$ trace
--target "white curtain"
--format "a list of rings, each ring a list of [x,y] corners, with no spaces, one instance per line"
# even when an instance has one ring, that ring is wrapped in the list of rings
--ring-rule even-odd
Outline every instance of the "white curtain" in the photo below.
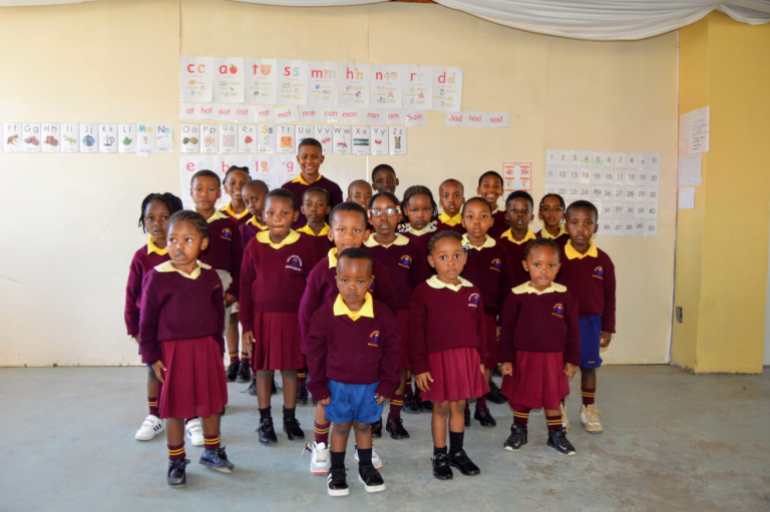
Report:
[[[496,23],[519,29],[546,34],[580,39],[599,40],[632,40],[650,37],[671,31],[699,20],[714,10],[719,10],[738,21],[751,24],[761,24],[770,22],[770,0],[738,0],[726,3],[703,0],[435,0],[438,4],[465,12]],[[378,3],[385,0],[234,0],[241,2],[288,6],[342,6]]]
[[[0,7],[25,6],[42,6],[51,5],[74,4],[95,1],[93,0],[0,0]]]

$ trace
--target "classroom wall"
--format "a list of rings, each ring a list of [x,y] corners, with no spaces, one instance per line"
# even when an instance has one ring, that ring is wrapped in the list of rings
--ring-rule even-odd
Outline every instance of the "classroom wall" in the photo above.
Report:
[[[534,162],[536,200],[542,194],[544,151],[549,148],[660,152],[663,166],[657,236],[644,238],[599,237],[599,243],[615,260],[619,279],[618,335],[605,360],[611,363],[663,363],[668,362],[672,305],[675,207],[676,36],[671,34],[636,42],[598,43],[554,38],[505,28],[441,6],[391,3],[361,7],[296,9],[250,5],[222,0],[103,0],[78,6],[3,9],[0,18],[0,57],[11,73],[0,82],[0,117],[16,121],[169,122],[178,127],[178,55],[245,56],[455,65],[464,70],[463,109],[511,112],[511,128],[494,130],[446,128],[440,114],[430,113],[427,125],[409,130],[409,155],[382,159],[396,165],[404,188],[419,181],[435,189],[447,175],[461,178],[470,197],[481,170],[500,169],[503,161],[520,160]],[[142,157],[131,155],[29,155],[0,153],[0,167],[10,191],[7,209],[24,215],[0,217],[3,268],[0,272],[1,365],[96,364],[136,364],[136,349],[126,338],[122,321],[123,289],[131,253],[144,242],[136,224],[141,199],[149,190],[178,190],[177,154]],[[374,158],[329,156],[323,172],[341,182],[366,176]]]
[[[751,26],[738,23],[721,14],[714,14],[680,32],[680,111],[685,112],[706,105],[710,106],[710,151],[704,156],[703,184],[696,189],[696,209],[679,211],[677,239],[675,303],[684,307],[684,323],[674,325],[672,354],[674,362],[698,372],[727,372],[756,373],[762,370],[765,327],[765,306],[768,277],[768,238],[770,215],[770,174],[767,169],[770,153],[767,138],[770,126],[770,26]]]

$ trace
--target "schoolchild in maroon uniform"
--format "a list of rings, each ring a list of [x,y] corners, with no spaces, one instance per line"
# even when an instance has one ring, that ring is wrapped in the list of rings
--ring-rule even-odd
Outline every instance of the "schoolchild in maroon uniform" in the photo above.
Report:
[[[243,328],[244,345],[251,354],[252,367],[257,374],[257,392],[260,416],[259,441],[264,444],[276,443],[277,439],[271,415],[270,401],[274,370],[281,371],[283,380],[283,428],[289,439],[305,439],[295,415],[297,388],[296,372],[306,365],[301,351],[297,314],[299,303],[310,270],[319,257],[318,246],[312,238],[292,230],[291,226],[298,215],[290,191],[276,189],[267,194],[264,216],[268,229],[257,234],[245,252],[240,275],[241,301],[241,321]]]
[[[328,192],[324,189],[315,187],[311,187],[304,192],[302,201],[301,212],[306,218],[307,223],[296,231],[315,239],[319,247],[324,253],[331,248],[331,244],[329,240],[329,234],[330,228],[327,221],[330,210],[330,201]]]
[[[373,280],[373,260],[368,250],[351,248],[342,251],[338,263],[336,279],[338,291],[335,300],[327,300],[312,316],[307,345],[311,380],[309,384],[313,397],[325,407],[327,416],[334,424],[331,447],[331,470],[327,480],[327,491],[330,496],[342,496],[350,494],[345,475],[345,454],[350,428],[355,427],[356,453],[359,464],[359,478],[368,493],[385,491],[385,484],[373,462],[371,423],[382,415],[383,401],[392,395],[399,382],[399,346],[397,322],[392,312],[384,303],[374,300],[369,290]]]
[[[483,362],[485,366],[487,379],[490,387],[489,399],[498,403],[505,403],[505,398],[499,394],[499,390],[491,379],[492,369],[497,366],[498,360],[497,318],[502,300],[504,287],[503,264],[503,255],[499,243],[487,234],[493,223],[490,206],[482,197],[475,197],[468,200],[462,208],[463,225],[467,231],[463,236],[463,246],[467,253],[467,261],[461,275],[472,283],[481,291],[484,307],[482,338],[485,345],[486,358]],[[497,424],[486,403],[487,395],[476,400],[474,417],[483,427],[493,427]],[[466,407],[466,424],[469,424],[469,408]]]
[[[401,372],[401,382],[391,398],[389,413],[386,424],[386,429],[393,439],[402,439],[410,437],[408,431],[404,428],[401,416],[401,410],[404,404],[404,392],[409,378],[409,352],[408,348],[409,332],[409,301],[413,287],[417,284],[415,260],[419,255],[408,237],[397,232],[397,227],[402,218],[397,198],[392,193],[385,192],[374,195],[370,203],[369,214],[370,224],[376,229],[364,244],[368,248],[377,264],[386,270],[389,279],[392,283],[397,301],[394,312],[398,320],[401,344],[399,368]]]
[[[602,365],[601,349],[608,347],[615,331],[616,285],[614,265],[608,254],[598,248],[593,239],[598,227],[598,209],[588,201],[579,200],[570,204],[566,212],[566,224],[570,239],[564,247],[561,269],[557,280],[568,287],[571,292],[577,296],[579,307],[580,341],[581,357],[580,367],[581,379],[582,404],[580,415],[581,424],[589,433],[600,433],[603,429],[595,403],[597,384],[597,370]]]
[[[363,208],[368,209],[373,193],[371,185],[364,180],[353,180],[348,186],[346,202],[354,202],[362,206]]]
[[[299,208],[302,203],[304,192],[311,187],[324,188],[329,194],[331,208],[342,202],[342,191],[336,183],[321,175],[320,168],[324,161],[323,149],[321,143],[313,138],[305,138],[300,142],[296,159],[300,168],[300,174],[281,186],[294,194],[296,207]],[[301,214],[293,227],[298,228],[306,225],[306,218]]]
[[[535,234],[531,231],[529,226],[533,219],[533,200],[530,194],[525,191],[513,191],[506,199],[506,211],[510,227],[498,238],[504,254],[504,270],[506,278],[506,288],[512,288],[527,281],[529,277],[522,264],[527,242],[536,238]]]
[[[461,182],[453,178],[450,178],[443,181],[439,188],[439,200],[442,211],[438,216],[436,228],[437,231],[448,230],[456,231],[462,234],[464,230],[462,223],[462,215],[461,211],[464,201],[464,188]]]
[[[263,214],[265,198],[268,192],[268,188],[266,183],[260,180],[253,180],[246,183],[242,188],[242,197],[245,205],[249,212],[248,220],[240,225],[239,228],[244,252],[247,247],[249,242],[255,237],[257,233],[266,229],[263,219]]]
[[[483,310],[484,306],[480,291],[461,275],[468,255],[463,248],[461,235],[452,231],[442,231],[433,236],[429,245],[429,263],[436,270],[436,274],[416,287],[412,295],[410,307],[410,360],[417,384],[423,393],[423,398],[433,401],[432,418],[432,430],[434,446],[433,473],[436,478],[443,480],[452,478],[452,465],[465,475],[478,475],[480,471],[463,450],[465,401],[484,395],[488,390],[483,362],[486,356],[482,336]],[[447,447],[447,425],[449,432],[449,451]]]
[[[167,419],[167,437],[169,460],[167,479],[169,485],[176,486],[186,484],[184,436],[184,418],[201,417],[205,448],[199,462],[211,469],[226,473],[232,472],[233,466],[220,443],[220,414],[227,402],[227,390],[223,362],[223,330],[224,326],[223,285],[212,267],[198,260],[208,243],[208,224],[200,214],[185,210],[174,213],[169,221],[167,248],[170,260],[156,266],[145,278],[140,309],[140,352],[144,363],[151,365],[156,377],[163,385],[160,400],[160,417]]]
[[[477,189],[476,193],[487,201],[492,210],[493,218],[493,225],[488,234],[496,239],[509,228],[507,214],[506,210],[499,209],[498,202],[504,191],[504,184],[503,177],[495,171],[490,170],[485,172],[479,177]]]
[[[183,208],[181,200],[171,193],[151,193],[143,199],[140,210],[139,225],[147,235],[147,243],[134,253],[130,266],[126,288],[125,299],[124,318],[128,334],[135,342],[139,343],[139,331],[140,303],[143,278],[157,265],[168,260],[168,252],[166,248],[168,221],[172,214]],[[147,392],[148,414],[135,434],[135,440],[148,441],[165,430],[159,416],[158,398],[160,393],[160,382],[155,378],[153,370],[148,367],[147,384]]]
[[[251,180],[250,179],[248,167],[241,167],[232,165],[227,169],[223,182],[223,187],[226,193],[230,198],[230,202],[223,208],[220,211],[224,214],[238,223],[239,226],[245,223],[249,220],[249,212],[242,195],[242,187]]]
[[[508,396],[513,415],[511,433],[503,445],[507,451],[517,450],[527,443],[527,426],[530,409],[544,408],[548,430],[548,445],[567,456],[576,453],[573,445],[567,440],[561,417],[561,404],[569,393],[569,380],[576,373],[580,358],[580,353],[577,300],[567,287],[553,281],[560,267],[559,246],[552,239],[538,239],[527,243],[524,265],[530,276],[529,281],[513,288],[509,293],[503,309],[502,354],[503,392]]]
[[[537,238],[553,239],[562,250],[570,238],[564,226],[564,214],[566,206],[563,198],[559,194],[553,193],[548,193],[540,199],[538,216],[542,223],[543,227],[536,234]]]
[[[399,182],[394,168],[388,164],[382,163],[375,166],[372,170],[371,176],[373,193],[387,192],[395,195]]]

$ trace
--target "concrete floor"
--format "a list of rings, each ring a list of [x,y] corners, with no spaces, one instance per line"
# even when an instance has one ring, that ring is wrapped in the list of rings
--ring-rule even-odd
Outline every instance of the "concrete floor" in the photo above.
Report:
[[[568,399],[573,428],[569,436],[579,453],[569,459],[546,447],[542,413],[530,417],[530,443],[516,454],[501,450],[511,419],[506,406],[492,406],[500,425],[484,430],[475,423],[466,433],[466,450],[483,470],[479,477],[464,477],[456,472],[454,481],[440,482],[431,477],[429,415],[405,415],[405,424],[413,439],[405,441],[382,440],[375,443],[386,464],[383,473],[389,490],[369,496],[352,477],[350,497],[332,499],[325,494],[325,479],[311,476],[301,443],[287,441],[281,434],[277,447],[259,446],[254,432],[257,416],[253,398],[242,392],[246,385],[230,384],[230,407],[223,423],[223,437],[237,472],[228,476],[207,471],[196,462],[201,449],[188,447],[188,486],[183,489],[169,489],[165,482],[166,457],[164,438],[140,444],[132,436],[144,414],[144,369],[132,368],[0,369],[0,393],[2,466],[0,470],[0,511],[31,511],[244,510],[297,510],[310,506],[314,511],[335,510],[397,511],[424,510],[505,510],[695,510],[770,511],[770,372],[760,376],[694,376],[670,367],[610,367],[600,370],[599,402],[606,431],[602,435],[588,435],[577,424],[578,393]],[[308,435],[312,431],[311,406],[298,408],[298,416]],[[349,470],[356,468],[348,451]],[[280,411],[280,403],[274,398],[274,410]]]

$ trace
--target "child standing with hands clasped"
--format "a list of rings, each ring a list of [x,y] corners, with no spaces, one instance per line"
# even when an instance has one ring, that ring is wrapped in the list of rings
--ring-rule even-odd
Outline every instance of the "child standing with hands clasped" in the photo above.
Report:
[[[151,366],[156,377],[163,385],[160,401],[160,416],[167,419],[167,437],[169,460],[167,479],[168,485],[175,486],[186,484],[186,466],[183,418],[201,417],[205,449],[199,460],[201,464],[219,472],[230,473],[234,468],[220,444],[220,414],[227,402],[227,388],[222,357],[224,346],[222,333],[224,328],[223,285],[212,267],[199,261],[200,254],[208,246],[208,224],[202,216],[194,212],[183,210],[173,214],[170,220],[167,247],[170,260],[156,266],[146,277],[143,288],[140,312],[140,350],[143,362]]]
[[[414,288],[410,305],[411,361],[417,384],[424,398],[432,401],[432,431],[434,446],[433,475],[442,481],[454,477],[450,466],[456,467],[463,475],[478,475],[481,471],[470,459],[463,448],[465,401],[484,395],[488,390],[485,374],[482,334],[483,304],[480,291],[460,275],[466,262],[467,254],[463,248],[461,235],[452,231],[441,231],[430,239],[428,261],[437,274]],[[449,450],[447,450],[447,423],[449,432]]]
[[[508,398],[513,414],[513,422],[510,435],[503,445],[507,451],[517,450],[527,443],[528,416],[531,409],[545,409],[548,432],[548,445],[566,455],[574,455],[575,449],[567,439],[562,424],[560,405],[569,393],[568,379],[575,375],[580,359],[580,351],[576,300],[566,287],[553,281],[560,268],[559,246],[554,240],[538,239],[527,244],[524,265],[530,277],[530,281],[512,288],[503,308],[502,353],[503,392]]]

